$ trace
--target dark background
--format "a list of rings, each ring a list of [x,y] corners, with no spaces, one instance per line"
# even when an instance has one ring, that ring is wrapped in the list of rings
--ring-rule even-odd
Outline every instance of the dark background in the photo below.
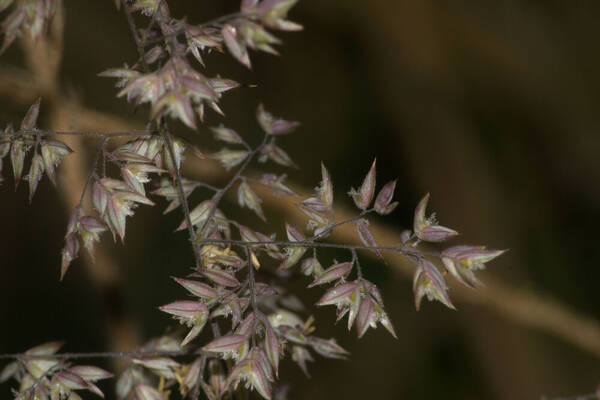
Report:
[[[285,147],[302,170],[290,172],[289,180],[311,189],[320,180],[320,161],[326,162],[335,183],[337,200],[350,204],[344,192],[360,183],[373,158],[377,157],[379,183],[398,177],[398,211],[380,222],[398,228],[410,225],[414,207],[424,192],[432,192],[431,206],[443,224],[461,231],[462,241],[511,250],[491,265],[489,274],[519,289],[555,299],[596,322],[600,318],[598,222],[600,218],[600,134],[600,45],[598,40],[600,5],[597,1],[448,1],[431,0],[303,1],[289,15],[305,26],[304,32],[282,35],[281,57],[252,53],[252,73],[223,55],[206,55],[209,76],[219,73],[245,83],[259,83],[257,89],[241,89],[224,97],[225,122],[256,144],[259,132],[253,116],[259,100],[277,115],[303,122],[300,131],[285,140]],[[365,258],[367,276],[380,285],[400,340],[394,340],[382,329],[371,331],[360,341],[333,322],[333,309],[317,311],[320,336],[334,336],[353,353],[349,362],[318,359],[311,365],[312,379],[308,380],[287,360],[282,379],[292,381],[291,399],[366,398],[525,399],[592,393],[600,380],[598,357],[539,330],[528,329],[489,308],[457,302],[458,313],[427,302],[418,314],[414,309],[410,279]],[[132,343],[160,335],[171,322],[155,308],[185,295],[168,277],[185,274],[193,260],[183,233],[170,233],[182,217],[176,212],[160,219],[161,209],[140,208],[129,222],[125,245],[106,246],[118,265],[119,279],[100,289],[82,260],[74,263],[62,284],[58,280],[61,245],[70,211],[46,178],[30,207],[23,182],[15,194],[8,159],[4,161],[5,182],[0,188],[0,272],[0,353],[22,351],[46,340],[67,340],[66,351],[110,350],[115,317]],[[135,62],[135,50],[124,17],[110,1],[72,1],[67,1],[64,56],[58,85],[64,94],[88,107],[143,123],[146,114],[115,98],[113,82],[95,75],[108,68]],[[237,1],[189,2],[170,0],[171,12],[197,23],[236,10]],[[19,122],[27,107],[6,95],[0,99],[0,123]],[[195,136],[177,124],[178,131],[210,151],[218,148],[202,126]],[[17,42],[0,60],[0,67],[21,66],[22,54]],[[263,231],[281,231],[283,217],[275,215]],[[318,292],[302,295],[307,304],[316,300]],[[210,113],[208,126],[224,121]],[[0,398],[9,396],[6,383],[0,390]],[[47,112],[42,105],[41,128]],[[259,220],[241,216],[257,226]],[[236,206],[225,205],[235,215]]]

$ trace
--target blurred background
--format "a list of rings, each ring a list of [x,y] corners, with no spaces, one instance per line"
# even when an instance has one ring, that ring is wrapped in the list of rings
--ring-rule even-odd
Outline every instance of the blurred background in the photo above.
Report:
[[[300,1],[289,17],[305,26],[304,32],[282,35],[281,58],[252,52],[253,72],[221,54],[205,56],[209,77],[217,74],[260,87],[240,89],[223,97],[226,120],[209,113],[206,127],[223,122],[255,144],[261,139],[253,113],[261,100],[275,115],[302,122],[301,130],[281,142],[301,169],[289,172],[289,181],[308,192],[319,183],[321,160],[330,168],[338,203],[349,208],[351,201],[344,193],[359,184],[376,156],[379,184],[398,177],[396,196],[401,204],[392,215],[372,222],[388,233],[410,227],[415,205],[425,192],[431,192],[430,211],[436,211],[442,224],[460,231],[459,242],[511,249],[483,273],[481,295],[450,286],[458,312],[427,301],[418,314],[414,307],[411,276],[391,262],[386,266],[363,254],[366,276],[380,286],[399,341],[380,329],[368,332],[361,341],[337,324],[331,307],[316,311],[318,334],[323,337],[335,336],[352,354],[351,361],[315,360],[309,380],[288,360],[281,376],[292,384],[290,399],[366,398],[529,399],[564,397],[593,392],[600,381],[600,320],[598,222],[600,218],[600,50],[599,33],[600,4],[596,1],[466,1],[428,0]],[[163,332],[172,322],[155,308],[186,295],[168,276],[186,274],[194,261],[184,233],[172,233],[182,218],[179,210],[161,218],[163,203],[154,208],[142,207],[128,223],[125,245],[114,245],[106,234],[96,264],[83,257],[74,263],[62,284],[58,279],[63,238],[74,200],[82,188],[73,184],[87,175],[86,164],[66,162],[59,171],[63,176],[56,191],[45,177],[31,206],[27,204],[26,183],[15,191],[7,159],[0,191],[0,266],[0,353],[17,352],[49,340],[67,340],[66,351],[127,350]],[[16,43],[0,59],[0,124],[19,123],[30,103],[43,94],[40,128],[118,130],[144,127],[146,113],[115,97],[113,81],[95,75],[106,69],[136,62],[137,56],[123,13],[117,11],[112,1],[65,1],[64,34],[59,55]],[[237,10],[238,1],[189,2],[170,0],[171,13],[197,23]],[[262,231],[282,233],[283,220],[300,221],[298,213],[266,201],[267,225],[227,201],[223,210]],[[202,126],[196,134],[175,123],[173,129],[209,153],[219,148]],[[224,182],[226,175],[213,174],[213,163],[195,172],[210,182]],[[71,144],[78,153],[90,156],[94,140]],[[305,304],[315,303],[321,292],[303,290]],[[9,385],[0,386],[0,398],[9,398]],[[44,70],[54,67],[57,77],[43,78]],[[205,199],[207,194],[196,193],[192,203]],[[399,241],[394,237],[378,238],[382,243]]]

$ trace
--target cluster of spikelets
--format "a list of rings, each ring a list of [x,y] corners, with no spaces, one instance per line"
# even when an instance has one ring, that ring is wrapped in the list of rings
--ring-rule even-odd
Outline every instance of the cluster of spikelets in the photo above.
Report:
[[[63,399],[74,400],[81,400],[80,391],[88,391],[104,398],[104,394],[95,383],[101,380],[112,377],[112,374],[95,366],[75,365],[60,358],[56,354],[63,344],[62,342],[49,342],[27,350],[22,358],[7,365],[0,374],[0,383],[12,378],[19,382],[19,389],[15,392],[16,400],[59,400]]]
[[[356,325],[358,337],[362,337],[368,328],[381,324],[395,337],[396,333],[384,309],[382,296],[376,285],[361,276],[355,251],[350,261],[336,262],[324,269],[316,254],[304,258],[312,243],[324,238],[339,225],[352,222],[358,237],[366,248],[375,251],[382,257],[366,217],[369,213],[388,214],[398,204],[393,201],[395,181],[386,183],[375,197],[376,171],[374,162],[359,188],[349,193],[360,212],[359,217],[346,221],[336,222],[333,204],[333,183],[327,168],[322,164],[322,179],[314,195],[300,202],[297,207],[309,218],[307,228],[314,234],[307,238],[301,229],[286,223],[287,244],[278,245],[274,235],[267,235],[230,220],[215,206],[215,199],[202,201],[191,213],[191,222],[197,229],[202,261],[186,279],[174,278],[196,299],[179,301],[159,307],[191,329],[173,351],[180,351],[199,335],[208,322],[221,318],[231,318],[231,333],[216,338],[200,348],[204,356],[184,367],[171,358],[136,360],[126,374],[134,384],[121,386],[154,400],[161,392],[147,385],[145,375],[137,370],[146,366],[168,382],[175,382],[176,373],[180,374],[180,391],[187,393],[201,378],[181,374],[206,361],[206,354],[233,362],[230,369],[216,385],[212,378],[210,391],[216,399],[230,386],[243,381],[266,398],[272,398],[271,384],[278,375],[279,362],[287,353],[308,375],[307,362],[313,360],[311,350],[326,357],[343,358],[348,354],[332,339],[326,340],[313,335],[313,319],[304,320],[296,313],[301,309],[290,309],[290,297],[280,288],[271,284],[253,281],[250,288],[249,269],[260,269],[263,253],[279,263],[275,273],[285,272],[299,264],[301,273],[313,278],[308,288],[332,284],[319,300],[317,306],[334,305],[337,309],[337,321],[348,314],[348,330]],[[69,262],[77,255],[80,239],[90,252],[102,232],[108,229],[122,239],[125,234],[125,218],[132,214],[134,203],[151,204],[144,185],[151,181],[148,174],[173,174],[183,159],[184,143],[177,142],[175,164],[169,163],[164,142],[160,136],[149,136],[135,139],[111,151],[103,149],[103,158],[119,167],[120,179],[92,175],[93,181],[92,197],[96,216],[86,215],[82,207],[77,207],[69,223],[63,257]],[[417,264],[414,286],[417,309],[423,296],[438,300],[452,308],[443,275],[418,247],[421,242],[443,242],[457,235],[456,231],[439,225],[433,217],[426,218],[427,194],[416,208],[412,232],[402,232],[402,242],[395,248]],[[502,252],[478,246],[452,246],[437,254],[447,271],[462,283],[471,286],[479,285],[473,273]],[[9,375],[14,368],[14,362],[2,376],[14,376],[23,383],[21,393],[40,393],[51,389],[74,397],[72,390],[92,388],[60,368],[49,376],[50,367],[41,374],[50,384],[28,386],[26,375]],[[43,143],[42,132],[35,129],[39,106],[39,101],[29,109],[18,134],[6,129],[5,140],[14,147],[14,142],[27,140]],[[294,130],[299,124],[274,117],[260,106],[256,117],[268,140]],[[238,190],[238,205],[252,209],[261,219],[265,219],[258,196],[251,188],[245,176],[241,175]],[[179,205],[175,188],[164,178],[152,193],[172,201],[165,211],[171,211]],[[212,129],[216,138],[229,144],[246,144],[234,130],[221,126]],[[271,187],[275,192],[292,193],[275,174],[263,174],[256,182]],[[248,148],[242,161],[253,155],[269,155],[263,149],[268,145],[275,146],[274,141],[266,140],[256,149]],[[238,247],[248,249],[245,255],[236,253],[229,243],[219,243],[224,239],[231,240],[234,229],[239,233]],[[199,184],[185,181],[185,192],[188,197]],[[226,169],[230,165],[221,155],[233,150],[223,149],[214,158],[219,159]],[[347,280],[352,271],[357,271],[357,279]],[[246,272],[245,281],[238,276]],[[251,307],[254,298],[258,305]],[[62,148],[55,141],[53,147]]]
[[[376,172],[375,161],[358,188],[349,193],[361,214],[350,221],[336,222],[333,201],[334,192],[332,180],[326,167],[322,164],[322,179],[314,195],[300,202],[297,207],[309,218],[307,228],[314,234],[307,238],[301,229],[286,223],[287,245],[278,245],[274,236],[261,233],[227,218],[212,199],[201,202],[191,213],[192,224],[202,233],[198,238],[215,242],[200,245],[203,262],[186,279],[174,278],[197,299],[176,302],[160,307],[191,329],[176,349],[181,350],[200,334],[209,320],[231,317],[231,331],[201,347],[203,352],[235,363],[220,384],[210,389],[216,398],[232,384],[243,380],[266,398],[271,398],[271,383],[278,374],[279,361],[287,354],[308,374],[307,361],[312,361],[311,350],[326,357],[343,358],[347,353],[332,339],[326,340],[315,336],[312,317],[305,321],[289,306],[290,300],[279,287],[255,281],[250,290],[248,277],[241,283],[238,275],[250,268],[260,268],[262,255],[266,254],[278,263],[277,272],[288,271],[298,264],[302,273],[313,278],[308,288],[332,284],[319,300],[317,306],[334,305],[337,309],[337,321],[348,315],[348,330],[356,324],[358,337],[362,337],[368,328],[381,324],[395,337],[396,333],[385,311],[381,294],[377,287],[359,274],[356,279],[348,280],[349,275],[359,269],[356,253],[349,261],[335,262],[325,269],[315,255],[304,258],[312,242],[325,238],[338,225],[352,222],[358,237],[365,247],[382,255],[370,230],[367,215],[371,213],[388,214],[398,203],[393,201],[395,181],[386,183],[375,197]],[[174,173],[183,159],[184,143],[176,141],[176,164],[169,163],[164,141],[159,135],[135,139],[111,151],[103,150],[105,159],[119,167],[120,179],[93,176],[92,197],[96,216],[86,215],[82,207],[77,207],[69,223],[63,257],[69,262],[77,255],[80,239],[90,252],[102,232],[108,229],[122,239],[125,234],[125,218],[131,214],[135,203],[152,205],[144,185],[151,181],[148,174]],[[426,217],[428,194],[416,208],[412,232],[404,231],[397,249],[417,264],[414,285],[417,308],[424,296],[438,300],[452,308],[443,275],[418,247],[421,242],[443,242],[457,235],[457,231],[438,225],[434,217]],[[472,286],[479,284],[473,273],[502,252],[478,246],[452,246],[436,255],[449,273],[462,283]],[[256,117],[268,140],[294,130],[299,124],[274,117],[260,106]],[[19,132],[4,138],[10,144],[24,140],[44,142],[34,125],[40,108],[38,101],[29,110]],[[251,188],[245,176],[239,176],[238,205],[252,209],[261,219],[265,219],[258,196]],[[175,189],[168,180],[162,179],[159,188],[151,192],[172,201],[166,211],[174,210],[179,204]],[[247,145],[235,130],[221,126],[212,129],[216,138],[226,143]],[[263,174],[256,182],[269,186],[276,192],[293,193],[276,174]],[[134,361],[136,367],[167,363],[168,376],[160,375],[167,380],[175,376],[170,367],[184,368],[172,359]],[[232,238],[232,230],[238,230],[240,246],[249,250],[246,255],[240,255],[219,240]],[[274,141],[265,140],[259,151],[247,148],[240,163],[252,155],[269,155],[263,149],[268,145],[275,146]],[[226,168],[230,167],[224,154],[232,150],[226,148],[213,155]],[[142,386],[142,380],[130,388],[141,393],[155,393],[148,385]],[[185,192],[188,197],[199,184],[185,181]],[[65,379],[66,372],[59,372],[53,380]],[[192,386],[193,378],[187,385],[180,386],[184,392]],[[250,308],[253,296],[260,306]],[[86,388],[72,384],[70,390]],[[40,391],[46,387],[37,385],[35,390]]]
[[[160,33],[165,39],[166,45],[158,44],[147,51],[134,66],[112,69],[102,72],[100,76],[119,78],[118,85],[121,89],[117,97],[123,96],[137,104],[147,103],[151,104],[151,119],[158,119],[166,115],[178,119],[192,129],[196,129],[196,116],[203,122],[206,105],[223,116],[223,112],[218,104],[223,93],[238,86],[236,82],[218,77],[208,77],[196,69],[187,61],[186,56],[190,53],[204,67],[202,52],[218,51],[222,52],[226,47],[232,56],[246,66],[251,67],[247,48],[277,54],[271,45],[278,44],[279,40],[267,32],[266,28],[281,30],[300,30],[301,26],[285,19],[289,10],[298,0],[286,0],[242,1],[240,16],[230,19],[220,29],[212,26],[204,27],[190,24],[184,19],[178,19],[171,16],[166,2],[161,0],[139,0],[134,2],[130,9],[151,16],[160,29]],[[157,32],[149,29],[139,31],[145,43],[156,38]],[[178,41],[178,35],[183,35],[185,42]]]
[[[0,50],[0,54],[4,52],[16,39],[26,33],[34,40],[38,38],[46,29],[57,8],[58,0],[0,0],[0,13],[14,4],[12,11],[2,22],[0,30],[4,35],[4,40]]]
[[[395,182],[388,182],[375,197],[375,162],[358,190],[351,190],[350,194],[361,212],[360,218],[335,223],[333,207],[333,185],[326,167],[322,167],[323,178],[314,196],[299,203],[299,207],[310,219],[308,226],[315,234],[307,237],[296,227],[286,223],[287,241],[278,241],[274,236],[254,231],[246,226],[235,224],[239,231],[240,242],[230,241],[220,242],[223,238],[219,232],[214,232],[201,248],[205,263],[185,278],[173,278],[196,299],[177,301],[159,308],[190,328],[180,346],[187,346],[200,334],[208,321],[221,317],[230,319],[231,327],[230,333],[215,339],[200,348],[204,351],[232,362],[230,371],[212,391],[222,392],[233,383],[243,381],[267,399],[271,398],[273,377],[277,375],[280,359],[289,356],[307,373],[306,361],[312,361],[311,351],[332,358],[344,357],[346,353],[333,339],[326,340],[312,336],[313,319],[304,321],[297,311],[289,307],[290,302],[286,293],[278,286],[264,282],[254,282],[249,269],[260,270],[262,255],[267,255],[279,263],[274,274],[286,272],[298,265],[302,274],[313,277],[307,288],[332,284],[317,302],[317,306],[334,305],[337,309],[337,321],[348,315],[348,330],[355,326],[359,337],[363,336],[369,327],[376,327],[379,322],[396,338],[396,333],[386,312],[381,294],[377,286],[362,276],[356,251],[349,261],[335,261],[325,269],[315,254],[304,258],[313,243],[324,237],[340,224],[353,222],[355,230],[365,249],[373,250],[383,257],[369,228],[368,220],[364,216],[372,212],[386,215],[397,204],[392,201]],[[414,232],[404,231],[401,242],[392,250],[400,252],[417,265],[414,282],[415,300],[418,309],[424,296],[437,300],[452,308],[444,278],[437,266],[427,258],[435,257],[442,260],[446,270],[461,282],[471,286],[478,284],[473,271],[483,268],[485,263],[500,255],[502,251],[488,250],[481,246],[453,246],[439,253],[422,252],[418,246],[421,242],[439,243],[456,236],[457,232],[437,224],[434,217],[424,218],[429,195],[424,197],[415,210]],[[247,257],[240,256],[230,247],[232,242],[247,250]],[[357,274],[355,279],[348,279],[353,272]],[[253,297],[258,306],[252,307]],[[254,291],[249,287],[251,278]]]
[[[260,183],[277,194],[296,195],[284,182],[287,175],[267,172],[251,177],[245,169],[253,161],[274,163],[281,167],[298,168],[279,142],[297,129],[300,123],[275,117],[260,105],[255,116],[265,136],[260,144],[252,148],[238,132],[223,125],[211,128],[215,139],[226,146],[207,156],[218,161],[226,170],[237,169],[231,181],[221,188],[179,177],[186,147],[201,157],[207,157],[182,140],[171,137],[165,126],[168,115],[195,129],[207,106],[222,115],[219,101],[223,93],[240,86],[233,80],[207,76],[192,65],[191,56],[204,67],[204,53],[227,50],[237,61],[250,68],[249,49],[276,54],[272,46],[280,43],[267,29],[295,31],[302,27],[287,20],[287,13],[297,0],[243,0],[240,11],[214,24],[195,25],[171,16],[165,0],[116,1],[117,5],[152,18],[149,27],[136,30],[136,40],[143,51],[134,66],[111,69],[99,75],[118,78],[119,95],[138,105],[149,103],[151,121],[160,130],[136,138],[110,151],[107,137],[103,139],[85,190],[90,187],[93,209],[88,211],[81,204],[74,209],[68,226],[62,257],[61,279],[83,246],[91,253],[105,230],[124,241],[127,221],[139,204],[154,206],[151,194],[169,201],[165,213],[185,205],[186,218],[176,230],[188,229],[197,260],[188,277],[173,279],[193,297],[158,307],[181,323],[183,328],[146,344],[130,362],[117,381],[117,399],[165,400],[175,388],[184,396],[197,397],[201,390],[210,400],[231,397],[230,392],[250,387],[266,399],[275,398],[280,362],[288,356],[308,375],[308,365],[315,353],[328,358],[345,358],[348,354],[335,340],[316,337],[314,321],[296,296],[280,285],[295,274],[308,276],[307,288],[326,287],[316,306],[336,306],[338,321],[347,316],[347,329],[356,328],[358,338],[379,324],[397,337],[378,287],[362,275],[358,250],[373,251],[383,260],[385,251],[399,252],[416,265],[413,287],[417,310],[425,296],[453,308],[444,276],[448,274],[469,287],[480,285],[474,273],[504,251],[462,244],[436,252],[421,245],[441,243],[454,238],[458,232],[438,224],[435,216],[426,215],[429,194],[416,207],[412,231],[403,231],[400,243],[388,248],[379,247],[369,227],[369,214],[388,215],[399,205],[393,199],[397,181],[389,181],[376,192],[376,164],[375,160],[359,186],[348,193],[360,213],[354,218],[338,221],[334,209],[334,188],[328,169],[322,164],[322,179],[313,196],[299,201],[298,208],[308,219],[305,230],[285,223],[285,238],[278,241],[276,234],[260,232],[227,217],[220,203],[227,191],[237,189],[237,203],[266,222],[267,216],[254,186]],[[14,396],[18,399],[76,400],[80,389],[103,395],[94,383],[111,375],[99,368],[74,366],[55,355],[61,344],[49,343],[28,351],[0,373],[0,382],[14,377],[20,385]],[[63,143],[46,138],[49,133],[36,129],[39,101],[31,107],[17,132],[9,126],[0,135],[0,173],[2,159],[10,153],[16,185],[21,178],[28,152],[33,151],[28,179],[32,198],[44,173],[54,182],[56,165],[72,151]],[[56,7],[54,0],[23,0],[14,4],[13,10],[2,26],[6,48],[20,33],[28,31],[37,38]],[[317,252],[334,229],[351,223],[361,245],[336,245],[346,258],[326,261]],[[187,212],[189,197],[200,187],[214,192]],[[180,355],[194,356],[190,362],[180,363],[174,359]],[[0,0],[0,12],[12,4],[11,0]],[[213,336],[206,334],[210,324]]]
[[[56,140],[48,139],[36,129],[41,99],[39,99],[29,108],[17,132],[10,123],[1,133],[0,138],[0,182],[3,182],[2,170],[4,158],[9,154],[16,188],[21,181],[25,167],[25,163],[29,153],[33,150],[28,174],[23,178],[29,182],[29,200],[31,201],[37,189],[39,183],[45,173],[54,184],[56,184],[56,168],[60,163],[63,157],[71,153],[71,149],[64,143]]]

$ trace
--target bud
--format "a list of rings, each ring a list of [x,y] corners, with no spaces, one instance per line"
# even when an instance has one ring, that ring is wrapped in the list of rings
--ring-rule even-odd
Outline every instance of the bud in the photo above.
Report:
[[[150,386],[146,384],[138,384],[135,388],[136,399],[143,400],[167,400],[167,397],[162,393]]]
[[[185,28],[184,29],[188,47],[198,62],[204,66],[204,63],[200,54],[200,50],[203,50],[208,47],[210,49],[215,48],[222,53],[220,31],[217,29],[209,27],[203,28],[188,24],[184,24]]]
[[[297,195],[293,190],[286,186],[283,182],[287,176],[285,174],[278,176],[274,174],[264,174],[260,176],[259,182],[264,185],[271,187],[275,195]]]
[[[295,265],[301,258],[307,250],[307,248],[302,246],[291,246],[285,248],[285,258],[281,265],[279,266],[278,270],[283,270],[288,269]],[[296,228],[291,225],[286,223],[286,229],[288,240],[294,242],[303,242],[307,240]]]
[[[191,128],[195,130],[196,128],[196,124],[193,109],[189,98],[185,96],[180,92],[176,91],[172,91],[163,95],[157,102],[153,104],[151,111],[151,119],[157,118],[160,114],[164,112],[174,118],[178,119]]]
[[[231,25],[227,24],[223,28],[221,32],[225,43],[229,51],[233,57],[248,68],[251,69],[251,65],[247,49],[245,44],[237,28]]]
[[[171,202],[162,214],[165,214],[175,209],[180,205],[179,198],[178,190],[172,185],[171,180],[167,179],[162,179],[159,188],[150,193],[164,197]],[[182,178],[182,186],[186,200],[192,192],[199,186],[199,183],[193,182],[186,179]]]
[[[302,319],[297,315],[292,312],[285,309],[279,308],[273,312],[268,316],[270,324],[276,329],[282,326],[285,326],[299,328],[303,327],[304,323]]]
[[[297,363],[306,376],[310,377],[306,364],[307,361],[313,362],[314,360],[312,357],[310,352],[304,347],[300,346],[292,346],[292,360]]]
[[[198,281],[179,278],[173,277],[174,280],[186,289],[195,296],[208,300],[214,299],[218,297],[217,291],[208,285]]]
[[[166,305],[160,306],[159,309],[180,319],[182,323],[191,324],[195,324],[208,314],[208,310],[205,304],[199,301],[178,301]]]
[[[105,231],[106,227],[101,221],[94,217],[87,216],[83,216],[79,218],[80,234],[85,248],[92,254],[93,250],[94,243],[99,241],[99,234]]]
[[[27,370],[34,378],[39,379],[43,376],[50,370],[60,363],[59,361],[51,356],[57,352],[64,343],[62,342],[49,342],[35,347],[26,351],[24,355],[43,356],[48,356],[48,358],[40,358],[28,359],[25,363],[25,367]]]
[[[179,363],[169,358],[161,357],[156,358],[142,359],[132,359],[133,363],[140,365],[151,370],[158,375],[167,379],[174,379],[175,375],[174,371],[180,367]]]
[[[198,379],[202,366],[206,364],[202,357],[197,357],[192,364],[184,366],[185,376],[184,374],[181,380],[181,385],[182,395],[187,395],[191,389],[195,387],[195,386],[198,381]]]
[[[240,86],[240,84],[234,81],[229,79],[215,78],[209,78],[208,81],[212,88],[218,93],[222,93],[236,88]]]
[[[362,243],[366,246],[373,247],[378,247],[374,237],[369,229],[369,222],[366,218],[361,218],[354,222],[354,227]],[[383,255],[379,249],[371,249],[376,253],[379,258],[383,259]]]
[[[475,277],[473,271],[485,268],[485,263],[503,254],[506,250],[488,250],[483,246],[472,246],[464,245],[462,246],[456,246],[445,249],[442,253],[442,260],[448,272],[454,276],[458,281],[467,286],[474,287],[481,285],[480,281]]]
[[[249,303],[249,298],[247,297],[240,298],[233,293],[221,300],[221,305],[215,308],[210,314],[210,318],[215,318],[220,316],[227,317],[230,315],[232,316],[232,328],[235,329],[241,320],[242,313],[247,307]]]
[[[240,283],[233,274],[229,273],[225,271],[217,270],[212,270],[204,269],[199,271],[200,275],[206,278],[219,285],[227,287],[236,287],[240,285]]]
[[[455,309],[448,296],[445,280],[439,271],[432,262],[423,258],[420,258],[418,267],[413,280],[413,290],[415,298],[416,309],[419,310],[421,301],[424,296],[427,296],[428,300],[438,300],[451,309]]]
[[[35,193],[40,180],[41,180],[44,172],[44,166],[42,157],[36,152],[32,159],[29,173],[27,179],[29,183],[29,202],[31,202]]]
[[[313,275],[316,279],[323,274],[324,270],[317,258],[308,258],[302,263],[301,268],[302,273],[307,276]]]
[[[11,378],[16,375],[19,371],[19,362],[15,361],[8,364],[4,367],[0,373],[0,383],[3,383]]]
[[[65,371],[60,371],[55,374],[53,378],[58,382],[64,387],[68,389],[73,390],[87,389],[88,385],[81,377],[73,373],[63,370]]]
[[[331,179],[329,174],[324,164],[322,162],[321,165],[322,179],[319,186],[316,190],[318,195],[322,202],[323,202],[331,209],[333,202],[333,198],[334,196],[333,191],[333,187]]]
[[[189,75],[183,76],[179,78],[179,82],[185,91],[185,95],[189,97],[193,102],[198,103],[205,101],[214,102],[218,101],[219,97],[218,93],[207,83],[205,78],[198,73],[197,76]]]
[[[171,153],[169,150],[167,143],[163,140],[162,150],[162,154],[160,155],[160,159],[164,160],[165,167],[171,174],[174,178],[176,175],[175,171],[181,169],[181,164],[184,158],[185,145],[183,141],[174,137],[172,141],[173,147],[173,151],[175,159],[174,164],[171,158]]]
[[[339,359],[346,359],[350,353],[337,344],[334,338],[328,340],[316,337],[310,337],[309,342],[310,346],[320,355],[328,358]]]
[[[21,33],[22,26],[25,20],[26,16],[25,9],[22,7],[17,7],[14,11],[9,14],[2,23],[2,31],[5,35],[3,44],[0,50],[0,54],[4,53],[4,52]]]
[[[352,263],[348,262],[345,262],[331,265],[319,278],[315,279],[312,283],[308,285],[308,288],[311,288],[315,286],[320,285],[331,282],[335,280],[344,278],[348,275],[352,268]]]
[[[424,196],[424,197],[419,203],[415,211],[414,220],[414,232],[419,239],[430,242],[442,242],[459,234],[455,231],[449,228],[438,225],[434,215],[427,219],[425,215],[427,205],[429,198],[429,193]]]
[[[25,353],[26,355],[39,356],[48,356],[56,354],[60,348],[64,345],[64,342],[58,341],[52,341],[54,342],[49,342],[39,345],[27,350]]]
[[[325,213],[330,210],[330,206],[326,203],[320,199],[315,197],[311,197],[302,201],[300,204],[303,208],[316,213]]]
[[[280,358],[280,345],[279,340],[275,332],[268,319],[262,314],[260,314],[259,318],[264,327],[265,331],[265,345],[266,355],[269,361],[272,366],[276,376],[278,376],[278,369]]]
[[[235,365],[227,380],[227,386],[232,385],[235,387],[240,380],[245,380],[248,385],[259,393],[263,397],[268,400],[272,399],[271,389],[269,381],[273,380],[272,374],[268,364],[268,362],[264,353],[260,348],[256,347],[255,346],[245,359]]]
[[[361,302],[360,308],[357,317],[357,333],[359,338],[361,338],[369,327],[375,328],[378,321],[391,333],[393,337],[397,339],[396,334],[388,318],[381,305],[372,299],[371,296],[366,296]]]
[[[278,164],[287,167],[292,167],[297,169],[298,167],[291,158],[284,150],[272,143],[271,143],[264,146],[261,150],[261,155],[259,159],[260,162],[264,162],[269,159]]]
[[[216,153],[212,154],[211,158],[217,159],[227,171],[243,162],[248,156],[248,151],[244,150],[232,150],[224,148]]]
[[[234,144],[242,144],[243,142],[242,138],[232,129],[227,128],[221,124],[220,126],[216,127],[212,127],[210,128],[213,133],[216,140],[220,140],[227,143]]]
[[[205,200],[195,207],[190,213],[190,217],[192,225],[199,226],[203,226],[208,217],[213,206],[212,202],[208,200]],[[184,220],[177,228],[176,231],[178,231],[187,228],[187,221]]]
[[[36,100],[36,102],[31,105],[24,118],[21,124],[21,130],[24,131],[32,130],[35,128],[39,114],[39,110],[41,101],[41,97]]]
[[[80,246],[78,239],[77,241],[76,233],[73,232],[68,234],[65,239],[65,246],[62,251],[62,258],[61,273],[60,280],[63,279],[71,262],[78,257],[78,254]]]
[[[238,202],[241,207],[247,207],[253,211],[264,221],[267,221],[260,205],[262,201],[255,193],[250,187],[246,181],[243,181],[238,188]]]
[[[104,215],[106,208],[108,200],[108,192],[100,182],[96,181],[93,186],[92,201],[93,205],[96,210],[100,215]]]
[[[24,166],[24,161],[28,147],[22,140],[16,140],[12,142],[11,151],[11,160],[13,169],[13,173],[15,181],[15,188],[18,187],[19,182],[20,182]]]
[[[336,305],[337,309],[337,322],[345,315],[348,313],[348,321],[347,326],[349,331],[352,328],[361,303],[361,289],[359,284],[355,281],[338,285],[328,290],[325,294],[316,304],[317,306],[328,305]]]
[[[132,215],[133,213],[130,208],[129,202],[121,201],[117,196],[113,195],[108,198],[106,220],[108,225],[114,233],[118,234],[122,242],[124,239],[126,227],[126,217]]]
[[[81,377],[87,382],[94,382],[105,379],[110,378],[114,375],[113,374],[100,368],[93,366],[74,366],[69,369],[69,371]]]
[[[376,198],[374,206],[376,212],[381,215],[386,215],[391,213],[397,206],[398,202],[391,203],[393,196],[396,184],[396,180],[387,183],[380,191]]]
[[[268,32],[260,25],[250,21],[251,20],[242,20],[238,22],[240,34],[244,39],[246,45],[255,50],[260,50],[275,55],[279,55],[277,51],[270,45],[275,44],[281,44],[280,40]]]
[[[449,228],[437,225],[431,225],[426,227],[416,234],[420,239],[429,242],[442,242],[447,240],[459,234],[455,231]]]
[[[229,334],[215,339],[203,347],[202,350],[217,353],[221,353],[225,359],[232,358],[236,360],[244,358],[248,351],[248,344],[245,336],[234,334]]]
[[[372,165],[369,171],[365,177],[359,191],[352,189],[349,193],[353,199],[357,207],[362,210],[366,210],[369,206],[373,198],[376,180],[376,160],[374,160]]]
[[[353,302],[352,298],[355,294],[355,290],[359,287],[358,283],[354,281],[355,282],[348,282],[334,287],[328,290],[319,300],[316,304],[317,306],[330,305],[339,305],[340,303]]]
[[[63,143],[59,141],[53,140],[42,140],[40,143],[41,153],[45,169],[48,176],[52,182],[56,185],[55,176],[55,169],[62,160],[63,157],[73,152],[68,146]]]
[[[268,0],[260,3],[257,8],[258,13],[261,17],[263,23],[270,28],[288,31],[297,31],[302,29],[302,26],[293,22],[289,21],[285,19],[289,10],[296,4],[297,0]]]
[[[265,110],[263,104],[259,104],[257,111],[257,119],[260,125],[264,131],[268,134],[273,136],[291,133],[301,124],[295,121],[288,121],[281,119],[276,118],[270,113]]]

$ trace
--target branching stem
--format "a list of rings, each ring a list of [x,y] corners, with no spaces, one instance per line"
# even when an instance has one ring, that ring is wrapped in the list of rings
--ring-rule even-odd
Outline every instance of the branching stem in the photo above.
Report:
[[[246,169],[252,160],[264,147],[267,143],[268,135],[265,135],[261,144],[249,153],[246,159],[242,165],[237,171],[235,175],[230,179],[228,183],[213,196],[212,205],[209,211],[208,217],[206,219],[199,230],[200,237],[204,237],[206,228],[208,227],[209,221],[213,218],[219,204],[223,197],[234,184],[241,178],[242,174]]]

